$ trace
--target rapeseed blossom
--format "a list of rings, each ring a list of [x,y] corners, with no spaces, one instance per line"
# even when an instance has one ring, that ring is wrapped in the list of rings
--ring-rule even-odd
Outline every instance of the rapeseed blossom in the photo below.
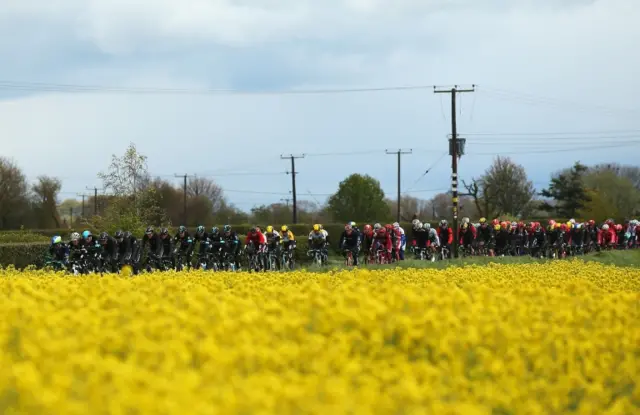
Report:
[[[0,270],[0,409],[4,414],[125,414],[348,413],[527,414],[575,412],[589,414],[628,414],[640,412],[640,271],[577,261],[544,264],[478,266],[440,270],[364,270],[315,273],[302,271],[270,274],[184,272],[132,277],[94,276],[73,277],[40,271]]]

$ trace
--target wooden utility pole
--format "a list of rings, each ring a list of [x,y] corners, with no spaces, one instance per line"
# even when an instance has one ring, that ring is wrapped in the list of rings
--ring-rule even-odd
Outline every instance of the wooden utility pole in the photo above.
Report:
[[[194,177],[184,173],[186,174],[182,175],[174,174],[175,177],[179,178],[183,178],[183,226],[188,226],[187,221],[188,217],[187,216],[187,181],[188,177]]]
[[[291,154],[286,156],[281,154],[281,159],[291,159],[291,172],[286,172],[287,174],[291,174],[292,178],[292,223],[295,224],[297,223],[297,205],[296,182],[296,175],[297,173],[295,169],[295,159],[306,157],[304,154],[300,155],[295,155]]]
[[[397,155],[397,222],[401,222],[401,154],[412,154],[412,149],[405,150],[399,149],[396,151],[392,151],[386,150],[386,153],[392,155]]]
[[[94,190],[94,215],[96,215],[97,217],[98,211],[98,190],[105,190],[103,189],[98,189],[97,187],[89,188],[91,187],[86,187],[87,190]]]
[[[475,92],[475,84],[469,89],[460,89],[456,86],[450,89],[438,89],[434,86],[434,93],[446,93],[451,94],[451,124],[452,130],[450,144],[450,154],[452,157],[452,174],[451,179],[452,201],[453,221],[452,225],[453,235],[453,241],[452,254],[456,259],[458,256],[458,209],[459,198],[457,186],[458,184],[458,158],[463,154],[458,154],[458,147],[459,143],[457,133],[456,110],[456,93],[462,93]]]

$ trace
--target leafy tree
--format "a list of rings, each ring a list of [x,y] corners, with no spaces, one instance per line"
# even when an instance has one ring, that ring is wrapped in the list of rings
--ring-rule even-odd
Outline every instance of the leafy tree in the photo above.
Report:
[[[631,217],[637,213],[638,206],[640,205],[640,191],[636,188],[631,180],[625,177],[619,175],[613,170],[606,169],[598,171],[596,170],[588,174],[584,178],[584,182],[591,200],[580,212],[579,216],[602,221],[608,218],[613,218],[620,220]]]
[[[21,222],[24,218],[24,214],[28,207],[28,199],[27,182],[25,176],[19,168],[13,161],[0,156],[0,229],[19,228],[22,224]]]
[[[52,227],[59,228],[61,223],[57,207],[57,197],[62,185],[59,179],[46,176],[40,176],[37,183],[32,186],[32,190],[34,197],[34,208],[36,216],[37,226],[40,228],[50,228]]]
[[[389,220],[391,215],[389,207],[384,199],[384,193],[381,188],[379,181],[367,175],[352,174],[340,183],[338,191],[328,199],[328,206],[333,218],[342,221],[353,220],[357,222],[376,221],[385,221]]]
[[[107,172],[102,172],[98,173],[98,177],[103,181],[103,187],[110,190],[117,196],[128,196],[135,195],[137,191],[144,187],[148,179],[147,162],[147,157],[138,153],[135,144],[130,143],[123,156],[119,157],[114,154],[113,155]]]
[[[188,198],[193,198],[204,197],[211,202],[211,208],[213,212],[218,211],[225,200],[222,188],[216,184],[213,180],[201,177],[194,177],[189,180],[187,186],[187,194]]]
[[[540,208],[546,211],[553,212],[558,216],[562,218],[568,218],[578,216],[578,213],[585,208],[591,199],[584,182],[584,176],[588,173],[588,168],[577,161],[569,170],[557,174],[552,178],[548,189],[542,190],[541,195],[547,198],[552,198],[555,202],[554,206],[546,201]]]
[[[610,163],[606,164],[600,164],[595,166],[590,169],[591,172],[599,172],[608,171],[612,172],[619,177],[628,179],[633,185],[636,189],[640,190],[640,167],[636,166],[625,165],[621,165],[617,163]]]
[[[524,167],[513,162],[510,158],[498,156],[490,166],[479,179],[473,179],[470,185],[463,184],[473,199],[478,215],[486,217],[494,217],[502,215],[522,216],[526,215],[535,194],[535,190],[531,181],[529,181]]]

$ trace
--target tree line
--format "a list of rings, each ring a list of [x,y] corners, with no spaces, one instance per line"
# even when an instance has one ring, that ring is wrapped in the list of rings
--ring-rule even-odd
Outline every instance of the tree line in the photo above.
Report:
[[[262,204],[245,211],[234,205],[215,181],[204,177],[188,177],[186,188],[150,175],[147,169],[147,160],[132,143],[121,156],[113,155],[109,166],[97,175],[108,194],[85,197],[84,204],[75,197],[58,202],[62,181],[56,177],[40,176],[31,186],[16,162],[0,156],[0,229],[36,228],[41,229],[87,226],[108,230],[118,228],[139,229],[149,224],[185,224],[189,226],[200,224],[291,223],[292,206],[285,203]],[[619,165],[615,163],[586,166],[578,162],[570,167],[554,173],[546,189],[536,189],[522,166],[507,157],[497,156],[481,176],[462,182],[466,190],[460,198],[461,216],[517,218],[571,217],[604,220],[609,217],[621,220],[638,214],[640,198],[640,167]],[[378,180],[368,175],[352,174],[340,183],[336,192],[324,204],[306,200],[298,201],[298,222],[303,223],[394,221],[397,201],[386,197]],[[401,220],[408,221],[417,216],[424,220],[449,219],[451,214],[451,193],[440,193],[428,200],[406,195],[401,198]]]

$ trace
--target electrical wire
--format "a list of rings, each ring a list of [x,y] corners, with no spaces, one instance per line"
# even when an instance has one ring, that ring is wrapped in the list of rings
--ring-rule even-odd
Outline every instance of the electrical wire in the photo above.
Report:
[[[407,192],[411,189],[427,175],[448,153],[449,152],[445,152],[428,168],[425,171],[422,175],[418,177],[414,183],[407,189],[403,192]]]
[[[544,154],[548,153],[569,152],[587,151],[592,150],[605,149],[612,148],[629,147],[635,145],[640,144],[640,142],[636,142],[632,143],[626,143],[617,145],[613,145],[607,144],[607,145],[587,147],[560,149],[544,149],[536,150],[536,149],[521,151],[491,152],[479,152],[481,153],[474,152],[470,153],[466,153],[466,155],[494,155],[492,156],[500,155],[523,154]]]
[[[262,91],[254,90],[220,89],[203,88],[199,89],[149,87],[122,87],[99,85],[86,85],[12,81],[0,80],[0,90],[10,90],[44,92],[77,93],[109,93],[132,94],[157,94],[180,95],[303,95],[381,92],[404,91],[434,89],[434,85],[387,86],[381,87],[342,88],[284,90],[268,90]]]

